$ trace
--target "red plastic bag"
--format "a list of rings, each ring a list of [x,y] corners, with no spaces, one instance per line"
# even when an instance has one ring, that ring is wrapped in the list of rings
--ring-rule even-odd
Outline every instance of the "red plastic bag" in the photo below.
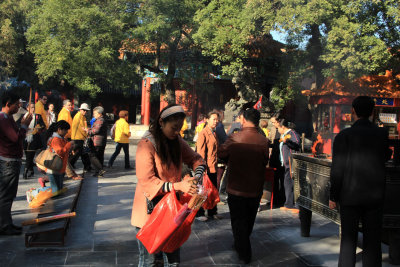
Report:
[[[191,232],[191,226],[195,218],[195,216],[197,212],[197,210],[193,210],[187,217],[179,227],[171,236],[168,240],[163,246],[161,250],[161,251],[169,253],[173,252],[184,244],[190,236]]]
[[[183,205],[177,199],[175,190],[174,189],[164,196],[155,207],[150,217],[144,226],[139,231],[136,236],[143,244],[151,255],[160,251],[172,252],[178,248],[187,240],[190,235],[191,231],[192,216],[187,216],[191,213],[191,209],[187,208],[187,204]],[[165,247],[168,251],[163,250],[165,245]],[[186,219],[190,218],[191,222]]]
[[[208,189],[207,198],[202,207],[207,210],[210,209],[214,208],[220,200],[219,193],[217,189],[213,184],[206,173],[205,173],[203,177],[203,185],[206,191]]]

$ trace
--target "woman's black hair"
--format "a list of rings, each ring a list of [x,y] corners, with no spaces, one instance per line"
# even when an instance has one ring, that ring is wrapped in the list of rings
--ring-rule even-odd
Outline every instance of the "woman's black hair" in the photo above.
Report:
[[[161,115],[163,111],[173,106],[177,106],[177,104],[171,104],[166,107],[161,111],[157,117],[157,119],[153,121],[150,125],[149,130],[153,136],[155,141],[155,145],[157,153],[160,157],[162,164],[169,166],[172,162],[179,170],[181,158],[181,149],[179,139],[179,137],[173,140],[168,139],[163,133],[160,123],[159,123]],[[178,112],[180,113],[175,113],[160,120],[164,122],[169,122],[179,120],[183,120],[186,115],[182,112]]]
[[[70,128],[70,126],[68,122],[64,120],[61,120],[55,123],[51,124],[46,133],[46,139],[44,140],[48,140],[53,134],[55,132],[59,129],[65,130],[69,130]]]
[[[275,119],[279,122],[279,124],[288,128],[293,129],[295,128],[295,124],[287,119],[280,115]]]

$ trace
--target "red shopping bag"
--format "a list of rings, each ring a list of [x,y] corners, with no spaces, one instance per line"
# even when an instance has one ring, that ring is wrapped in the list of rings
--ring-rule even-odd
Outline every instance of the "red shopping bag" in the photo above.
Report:
[[[195,216],[198,210],[193,210],[187,217],[179,227],[171,236],[168,240],[163,246],[161,250],[162,251],[164,252],[171,253],[182,246],[187,240],[190,236],[191,232],[191,226],[195,218]]]
[[[202,207],[205,209],[211,209],[215,207],[220,200],[219,193],[217,189],[213,184],[206,173],[205,173],[203,177],[203,183],[204,189],[208,191],[207,196],[207,198]]]
[[[180,247],[187,239],[190,235],[191,229],[191,223],[185,221],[192,210],[187,207],[187,204],[183,205],[177,199],[175,190],[173,188],[172,191],[166,194],[155,207],[150,217],[144,226],[139,231],[136,236],[144,245],[150,254],[156,253],[163,250],[164,246],[167,244],[171,237],[173,237],[175,241],[171,241],[167,247],[168,251],[173,251]],[[176,233],[174,236],[175,231],[180,233]]]

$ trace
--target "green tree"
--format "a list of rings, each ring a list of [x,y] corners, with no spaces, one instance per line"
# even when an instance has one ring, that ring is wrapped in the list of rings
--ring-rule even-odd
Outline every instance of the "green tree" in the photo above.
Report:
[[[127,0],[94,1],[66,0],[43,0],[30,12],[30,26],[27,32],[27,37],[29,44],[29,50],[34,53],[37,66],[37,73],[42,83],[50,79],[65,81],[82,91],[93,95],[101,91],[101,85],[108,85],[120,89],[132,88],[135,79],[134,66],[128,62],[118,59],[120,48],[123,40],[128,37],[127,33],[134,24],[135,19],[134,14],[136,7],[136,2]]]
[[[0,4],[0,80],[6,80],[9,76],[17,77],[21,80],[26,80],[31,83],[35,80],[33,73],[34,65],[31,55],[26,50],[26,39],[24,35],[27,28],[26,14],[36,3],[36,1],[20,0],[3,0]]]
[[[207,6],[197,12],[195,19],[199,25],[199,29],[193,37],[201,46],[204,55],[210,56],[214,59],[213,64],[221,66],[224,74],[231,76],[236,75],[239,70],[243,67],[243,60],[249,57],[247,45],[251,38],[255,38],[269,33],[273,23],[273,2],[264,0],[211,0]]]
[[[371,1],[361,0],[352,0],[348,1],[340,0],[331,1],[321,0],[309,0],[305,1],[295,0],[281,0],[277,13],[275,26],[289,34],[289,40],[296,40],[298,44],[302,42],[307,42],[306,49],[309,54],[308,62],[314,69],[318,87],[324,77],[333,75],[336,79],[353,79],[362,75],[380,72],[386,69],[391,69],[397,64],[392,61],[393,57],[398,57],[400,24],[398,15],[399,3],[393,0],[375,0]]]
[[[180,1],[172,0],[143,0],[137,13],[139,20],[139,24],[131,31],[131,42],[126,42],[126,46],[127,50],[136,50],[135,55],[132,60],[139,63],[141,67],[157,74],[162,78],[164,85],[165,100],[169,103],[175,103],[175,89],[173,83],[177,68],[178,58],[184,56],[185,50],[193,47],[192,33],[196,30],[196,25],[193,20],[194,14],[202,5],[201,1],[195,0],[184,0]],[[155,55],[149,58],[142,55],[148,54],[148,51],[141,51],[139,47],[145,47],[155,51]],[[164,73],[165,69],[167,73]]]
[[[211,0],[207,6],[197,12],[195,19],[200,26],[194,37],[197,43],[201,46],[203,55],[213,57],[213,64],[221,67],[223,73],[226,77],[230,77],[238,91],[241,99],[245,102],[252,102],[257,101],[260,95],[268,96],[271,89],[271,82],[277,74],[276,73],[278,66],[277,57],[280,53],[280,51],[269,52],[280,46],[272,38],[269,33],[272,28],[274,20],[274,10],[276,5],[273,1],[261,0]],[[269,98],[264,97],[264,106]],[[229,106],[236,106],[232,102]]]

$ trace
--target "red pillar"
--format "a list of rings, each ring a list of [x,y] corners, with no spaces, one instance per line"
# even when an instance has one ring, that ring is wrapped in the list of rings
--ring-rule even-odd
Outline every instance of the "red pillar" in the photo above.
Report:
[[[146,79],[143,79],[142,82],[142,86],[141,103],[141,124],[145,123],[144,122],[144,118],[145,102],[145,93]]]
[[[333,133],[335,133],[335,134],[340,132],[341,113],[341,107],[340,105],[336,105],[335,108],[335,115],[334,120]]]
[[[146,85],[144,90],[145,90],[144,104],[145,108],[144,109],[144,117],[143,124],[145,125],[149,125],[150,123],[150,90],[151,86],[150,82],[151,78],[149,77],[147,78],[146,79]]]

